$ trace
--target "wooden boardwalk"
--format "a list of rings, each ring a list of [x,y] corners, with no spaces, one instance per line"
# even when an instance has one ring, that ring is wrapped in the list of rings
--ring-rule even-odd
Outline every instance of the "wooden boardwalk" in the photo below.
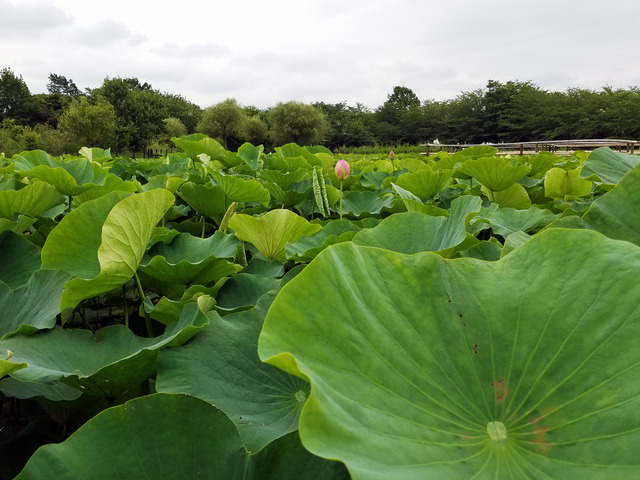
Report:
[[[578,150],[591,151],[600,147],[609,147],[617,151],[631,154],[640,153],[640,141],[635,140],[615,139],[581,139],[579,140],[562,140],[506,143],[462,144],[449,144],[429,143],[422,145],[426,147],[426,155],[431,155],[443,150],[453,153],[472,146],[489,146],[497,148],[499,155],[531,155],[546,151],[554,153],[558,155],[568,155]]]

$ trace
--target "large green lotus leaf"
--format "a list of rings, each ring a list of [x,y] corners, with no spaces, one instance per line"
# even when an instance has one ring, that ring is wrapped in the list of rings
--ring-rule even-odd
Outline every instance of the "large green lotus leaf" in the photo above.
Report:
[[[249,242],[257,248],[259,252],[268,259],[274,259],[285,262],[285,246],[287,242],[292,243],[304,236],[311,235],[321,229],[320,225],[310,223],[302,217],[287,209],[277,209],[268,212],[263,217],[254,217],[243,214],[237,214],[232,216],[229,222],[229,226],[240,240]]]
[[[78,277],[89,278],[97,276],[100,271],[100,266],[97,253],[102,241],[102,228],[110,212],[116,204],[127,197],[131,193],[116,191],[94,200],[87,201],[67,214],[49,234],[41,252],[43,269],[54,270],[61,270]]]
[[[452,170],[430,171],[432,170],[423,169],[416,172],[405,173],[399,176],[395,183],[402,188],[412,193],[422,199],[430,199],[445,188],[451,183]]]
[[[219,185],[215,185],[209,184],[201,185],[191,182],[186,182],[180,187],[179,195],[198,213],[214,219],[219,223],[227,209],[226,197],[222,189]]]
[[[292,184],[288,187],[284,188],[277,184],[269,182],[264,185],[272,198],[280,202],[285,208],[289,208],[299,204],[300,203],[310,196],[313,190],[312,181],[306,180],[296,184]]]
[[[53,478],[74,480],[139,479],[200,479],[285,480],[292,479],[341,480],[349,478],[344,465],[314,456],[304,449],[295,433],[283,437],[256,455],[250,455],[244,448],[232,421],[207,402],[185,395],[156,394],[132,400],[122,405],[107,409],[89,421],[63,443],[46,445],[34,454],[16,480],[48,480]]]
[[[328,155],[333,156],[333,153],[327,147],[320,145],[316,145],[308,146],[309,145],[302,147],[304,148],[310,152],[317,155],[318,154]]]
[[[343,205],[342,210],[343,214],[353,216],[357,218],[379,214],[384,207],[391,207],[393,203],[393,196],[380,196],[379,192],[367,191],[350,191],[343,193]],[[339,206],[335,203],[333,207],[335,211],[339,211]]]
[[[546,172],[544,182],[545,196],[552,199],[563,198],[567,195],[578,197],[584,197],[591,195],[592,181],[582,179],[579,177],[581,169],[565,170],[561,168],[552,168]]]
[[[276,292],[260,301],[258,306],[246,311],[212,319],[211,323],[195,338],[182,348],[162,351],[158,359],[158,372],[156,386],[157,392],[174,393],[185,393],[202,399],[218,407],[234,422],[247,450],[252,453],[258,452],[273,440],[297,429],[299,414],[309,394],[309,384],[305,381],[261,362],[257,353],[258,339],[267,310]]]
[[[285,173],[301,169],[306,170],[310,172],[312,170],[312,166],[303,156],[287,157],[275,154],[265,156],[265,160],[264,162],[265,168],[281,171]]]
[[[483,186],[481,189],[484,194],[492,201],[504,208],[508,208],[525,209],[529,208],[532,204],[531,200],[525,188],[520,184],[516,183],[504,190],[498,191],[492,191]]]
[[[362,175],[360,179],[360,184],[365,188],[373,190],[379,190],[383,188],[383,183],[385,179],[389,177],[389,173],[385,171],[380,171],[366,170]]]
[[[514,165],[510,160],[497,157],[482,157],[465,161],[462,165],[462,171],[477,180],[484,186],[490,190],[495,191],[505,190],[514,184],[531,170],[529,166],[521,164]]]
[[[312,453],[345,462],[354,480],[448,478],[634,478],[640,474],[640,458],[632,446],[640,443],[640,350],[636,347],[640,332],[640,308],[633,291],[639,291],[640,248],[625,242],[615,241],[589,230],[545,230],[496,263],[470,259],[446,260],[429,252],[410,256],[346,243],[328,248],[282,289],[269,310],[259,341],[259,358],[293,373],[309,378],[313,389],[300,417],[299,428],[302,442]]]
[[[137,190],[137,186],[132,182],[125,181],[114,174],[109,173],[102,185],[91,185],[82,193],[73,197],[74,204],[81,204],[87,201],[101,197],[115,191],[122,191],[130,193],[135,193]]]
[[[495,261],[500,259],[502,255],[502,247],[494,237],[489,241],[481,241],[465,249],[459,249],[452,255],[448,258],[471,258],[489,261]]]
[[[393,163],[396,170],[406,170],[410,172],[416,172],[425,169],[432,169],[431,165],[426,164],[423,160],[413,157],[406,157],[404,158],[396,159]]]
[[[326,224],[322,229],[310,236],[300,238],[297,242],[286,244],[285,249],[287,258],[305,262],[309,262],[314,258],[323,250],[334,244],[349,241],[361,229],[348,220],[334,220]]]
[[[325,480],[349,480],[350,476],[344,464],[334,461],[329,461],[320,457],[313,455],[306,450],[300,441],[299,432],[293,432],[272,442],[251,459],[255,461],[255,467],[252,468],[254,475],[246,480],[300,480],[304,479]]]
[[[246,273],[264,276],[265,277],[272,277],[276,278],[284,275],[285,271],[284,265],[276,260],[271,260],[267,259],[258,252],[257,252],[252,255],[246,267]]]
[[[222,311],[228,311],[245,310],[256,305],[259,299],[268,292],[279,287],[282,281],[272,277],[267,277],[260,275],[245,273],[239,273],[228,279],[221,287],[216,298],[217,302],[217,308]]]
[[[62,383],[57,383],[52,385],[33,382],[20,381],[10,376],[0,380],[0,390],[6,397],[14,397],[20,399],[43,398],[56,402],[76,400],[82,396],[83,392],[78,389]],[[28,366],[25,362],[25,368]],[[91,400],[95,400],[94,396]]]
[[[21,170],[20,174],[32,179],[38,179],[48,183],[55,187],[59,192],[67,196],[75,196],[97,185],[103,185],[107,176],[107,172],[99,165],[91,162],[85,158],[78,158],[64,162],[59,162],[57,166],[53,167],[48,165],[39,165],[29,170]]]
[[[91,161],[96,161],[101,160],[103,162],[112,158],[110,148],[106,149],[96,148],[82,147],[78,153],[86,158]]]
[[[12,290],[6,283],[0,282],[0,335],[1,339],[15,333],[29,334],[41,329],[52,329],[56,323],[56,317],[61,311],[60,305],[63,287],[70,277],[65,272],[40,270],[33,272],[26,283]]]
[[[289,143],[277,148],[276,146],[275,150],[278,154],[285,158],[292,158],[301,157],[305,159],[311,166],[322,166],[322,163],[318,156],[308,150],[307,148],[301,147],[295,143]]]
[[[620,153],[614,151],[608,147],[600,147],[591,152],[584,163],[580,175],[581,178],[587,178],[594,174],[599,178],[601,182],[608,184],[617,184],[622,178],[626,174],[640,163],[640,158],[636,155],[632,155]]]
[[[53,187],[46,182],[37,181],[18,190],[6,190],[0,191],[0,217],[13,220],[15,215],[19,213],[32,217],[36,217],[48,210],[64,202],[65,198]]]
[[[260,158],[264,151],[264,145],[255,146],[248,142],[246,142],[237,149],[237,155],[254,171],[258,169],[260,163],[259,162]]]
[[[163,256],[155,256],[148,263],[140,265],[139,270],[140,273],[168,283],[185,285],[194,284],[206,284],[234,274],[240,271],[243,267],[224,259],[212,255],[196,263],[192,263],[187,260],[183,260],[177,263],[169,263]]]
[[[16,288],[28,282],[32,274],[41,268],[40,250],[37,247],[22,236],[10,231],[0,232],[0,282],[4,283],[10,288]]]
[[[530,177],[538,177],[542,176],[545,172],[552,168],[559,159],[556,155],[548,152],[540,152],[538,155],[532,156],[528,158],[528,162],[531,167]]]
[[[498,149],[495,147],[487,145],[475,145],[477,146],[468,147],[456,153],[454,156],[463,158],[469,157],[473,158],[484,157],[489,157],[493,158],[498,152]]]
[[[504,245],[502,250],[502,254],[503,257],[510,253],[517,248],[529,241],[532,237],[528,234],[522,231],[518,231],[509,235],[505,238]]]
[[[622,179],[615,188],[595,200],[583,215],[581,219],[573,216],[562,218],[549,226],[556,228],[585,228],[595,230],[613,239],[624,240],[640,245],[640,190],[638,186],[640,182],[640,164],[628,172]]]
[[[46,152],[40,149],[23,152],[12,160],[16,170],[30,170],[38,166],[43,165],[54,168],[60,166],[62,162],[59,162]]]
[[[161,336],[150,338],[137,337],[125,325],[114,325],[98,330],[95,334],[88,330],[77,330],[67,331],[59,327],[29,336],[17,335],[0,340],[0,351],[9,350],[15,353],[11,361],[28,363],[28,367],[13,373],[13,377],[21,381],[54,384],[61,381],[66,384],[96,395],[113,398],[132,388],[136,387],[155,372],[157,355],[160,349],[169,346],[180,346],[192,337],[209,322],[209,317],[200,311],[196,302],[186,305],[178,322],[167,327]],[[214,311],[209,315],[216,315]]]
[[[0,232],[8,231],[16,233],[21,234],[35,223],[36,223],[37,219],[24,215],[17,215],[17,219],[14,221],[4,218],[0,218]]]
[[[452,201],[450,218],[441,216],[433,217],[417,212],[404,212],[392,215],[386,218],[376,227],[358,232],[353,238],[354,244],[378,247],[402,253],[410,254],[425,251],[442,251],[458,245],[465,240],[466,234],[465,227],[471,217],[481,209],[481,198],[473,196],[462,196]]]
[[[218,231],[213,236],[203,239],[184,233],[177,235],[167,244],[160,242],[153,245],[144,256],[139,267],[139,271],[156,279],[178,284],[205,284],[233,274],[240,271],[243,267],[224,259],[234,257],[240,241],[233,235]]]
[[[534,232],[556,220],[558,216],[546,209],[542,209],[535,206],[532,206],[525,210],[519,210],[512,208],[502,208],[496,211],[492,211],[485,216],[480,218],[489,223],[494,233],[506,237],[515,232]]]
[[[424,204],[421,199],[409,191],[404,189],[396,184],[392,184],[392,189],[402,200],[407,211],[415,211],[423,213],[427,215],[436,216],[448,216],[448,211],[431,204]]]
[[[236,152],[226,151],[226,158],[224,162],[221,162],[224,168],[229,168],[236,167],[240,166],[241,168],[245,166],[244,161]],[[206,163],[207,167],[211,163]]]
[[[269,205],[270,196],[268,191],[261,183],[256,180],[252,179],[247,180],[242,178],[231,175],[226,175],[211,169],[210,173],[214,180],[218,183],[228,200],[227,203],[236,202],[257,202],[265,206]]]
[[[180,233],[176,234],[174,230],[165,230],[163,236],[167,239],[160,242],[155,242],[145,255],[145,259],[149,259],[155,256],[163,256],[170,263],[177,263],[182,260],[186,260],[192,263],[197,263],[212,255],[219,258],[233,258],[240,243],[240,242],[234,235],[225,233],[219,230],[213,235],[203,239],[184,233]]]
[[[265,169],[260,171],[259,177],[266,182],[275,184],[285,190],[289,188],[293,183],[297,183],[309,178],[310,173],[308,169],[299,169],[288,172],[283,172],[279,170],[271,170]]]
[[[394,166],[393,162],[389,159],[382,160],[373,160],[362,166],[365,172],[384,172],[390,175],[394,170]],[[333,165],[334,161],[332,158],[330,165]]]
[[[164,174],[156,174],[151,176],[146,184],[142,185],[142,191],[147,191],[158,188],[162,188],[167,190],[172,193],[176,193],[176,192],[186,180],[181,177]]]
[[[157,224],[174,201],[174,196],[164,188],[129,196],[117,203],[108,214],[101,231],[102,240],[97,252],[97,257],[100,269],[99,274],[92,278],[73,278],[65,286],[61,303],[62,309],[75,307],[80,301],[109,291],[124,284],[133,277],[145,252],[148,240]]]
[[[194,134],[182,136],[178,138],[172,136],[171,140],[175,145],[184,150],[191,159],[195,162],[199,155],[204,153],[209,156],[211,161],[217,161],[225,165],[227,160],[226,151],[220,143],[201,133]]]

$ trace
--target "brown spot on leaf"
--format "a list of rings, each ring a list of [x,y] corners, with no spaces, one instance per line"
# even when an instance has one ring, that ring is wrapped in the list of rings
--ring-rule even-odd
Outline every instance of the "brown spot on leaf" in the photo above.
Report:
[[[517,419],[518,415],[514,413],[511,417],[508,418],[509,423],[510,422],[513,421]]]
[[[476,343],[474,346],[474,354],[477,355],[478,351],[478,346]]]
[[[549,431],[549,425],[543,426],[536,426],[534,431],[536,436],[535,440],[531,443],[539,445],[538,453],[547,453],[551,448],[551,443],[546,440],[543,436]]]
[[[490,384],[495,390],[495,399],[496,403],[502,402],[510,391],[511,388],[505,387],[505,380],[501,379]]]
[[[498,403],[502,402],[510,391],[510,389],[506,388],[502,393],[496,392],[496,403]]]

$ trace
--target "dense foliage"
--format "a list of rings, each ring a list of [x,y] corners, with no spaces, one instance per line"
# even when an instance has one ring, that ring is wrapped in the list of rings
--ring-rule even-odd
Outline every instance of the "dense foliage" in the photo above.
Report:
[[[231,151],[203,134],[171,138],[180,153],[138,161],[97,148],[82,148],[79,155],[54,157],[39,149],[0,158],[0,400],[0,478],[119,478],[384,479],[565,477],[604,478],[638,475],[640,464],[633,448],[640,440],[638,323],[640,313],[636,296],[640,263],[640,157],[603,149],[562,157],[546,152],[533,156],[499,157],[495,148],[480,145],[457,153],[334,156],[328,149],[287,144],[270,153],[248,142]]]
[[[636,87],[614,90],[608,86],[600,90],[570,89],[564,92],[545,91],[530,82],[510,81],[505,83],[489,80],[485,88],[459,94],[456,98],[447,100],[420,99],[409,87],[396,86],[379,107],[372,109],[360,104],[314,102],[310,105],[297,102],[281,103],[266,109],[240,105],[236,99],[226,99],[203,109],[178,95],[161,92],[135,78],[106,78],[100,87],[81,91],[72,80],[57,74],[49,75],[48,94],[32,95],[24,81],[9,69],[0,70],[0,152],[10,155],[38,147],[55,154],[76,152],[82,145],[89,144],[132,156],[144,154],[148,148],[163,149],[170,147],[168,132],[205,133],[233,151],[244,143],[263,144],[268,151],[287,142],[322,145],[333,151],[344,151],[363,146],[419,145],[437,139],[442,143],[482,143],[591,138],[640,138],[640,122],[636,113],[640,107],[640,90]],[[68,122],[64,129],[58,129],[60,118],[77,114],[79,106],[88,111],[102,110],[105,101],[112,105],[115,119],[110,114],[98,125],[93,122]]]

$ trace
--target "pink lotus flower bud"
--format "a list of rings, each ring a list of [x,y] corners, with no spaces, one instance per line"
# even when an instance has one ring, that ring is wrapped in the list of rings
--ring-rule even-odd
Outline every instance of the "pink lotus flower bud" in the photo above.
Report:
[[[335,173],[336,177],[340,180],[345,180],[348,176],[350,171],[350,167],[347,161],[343,159],[341,159],[337,161],[335,168]]]
[[[389,153],[389,157],[392,162],[395,158],[395,154],[393,150],[392,149]]]

